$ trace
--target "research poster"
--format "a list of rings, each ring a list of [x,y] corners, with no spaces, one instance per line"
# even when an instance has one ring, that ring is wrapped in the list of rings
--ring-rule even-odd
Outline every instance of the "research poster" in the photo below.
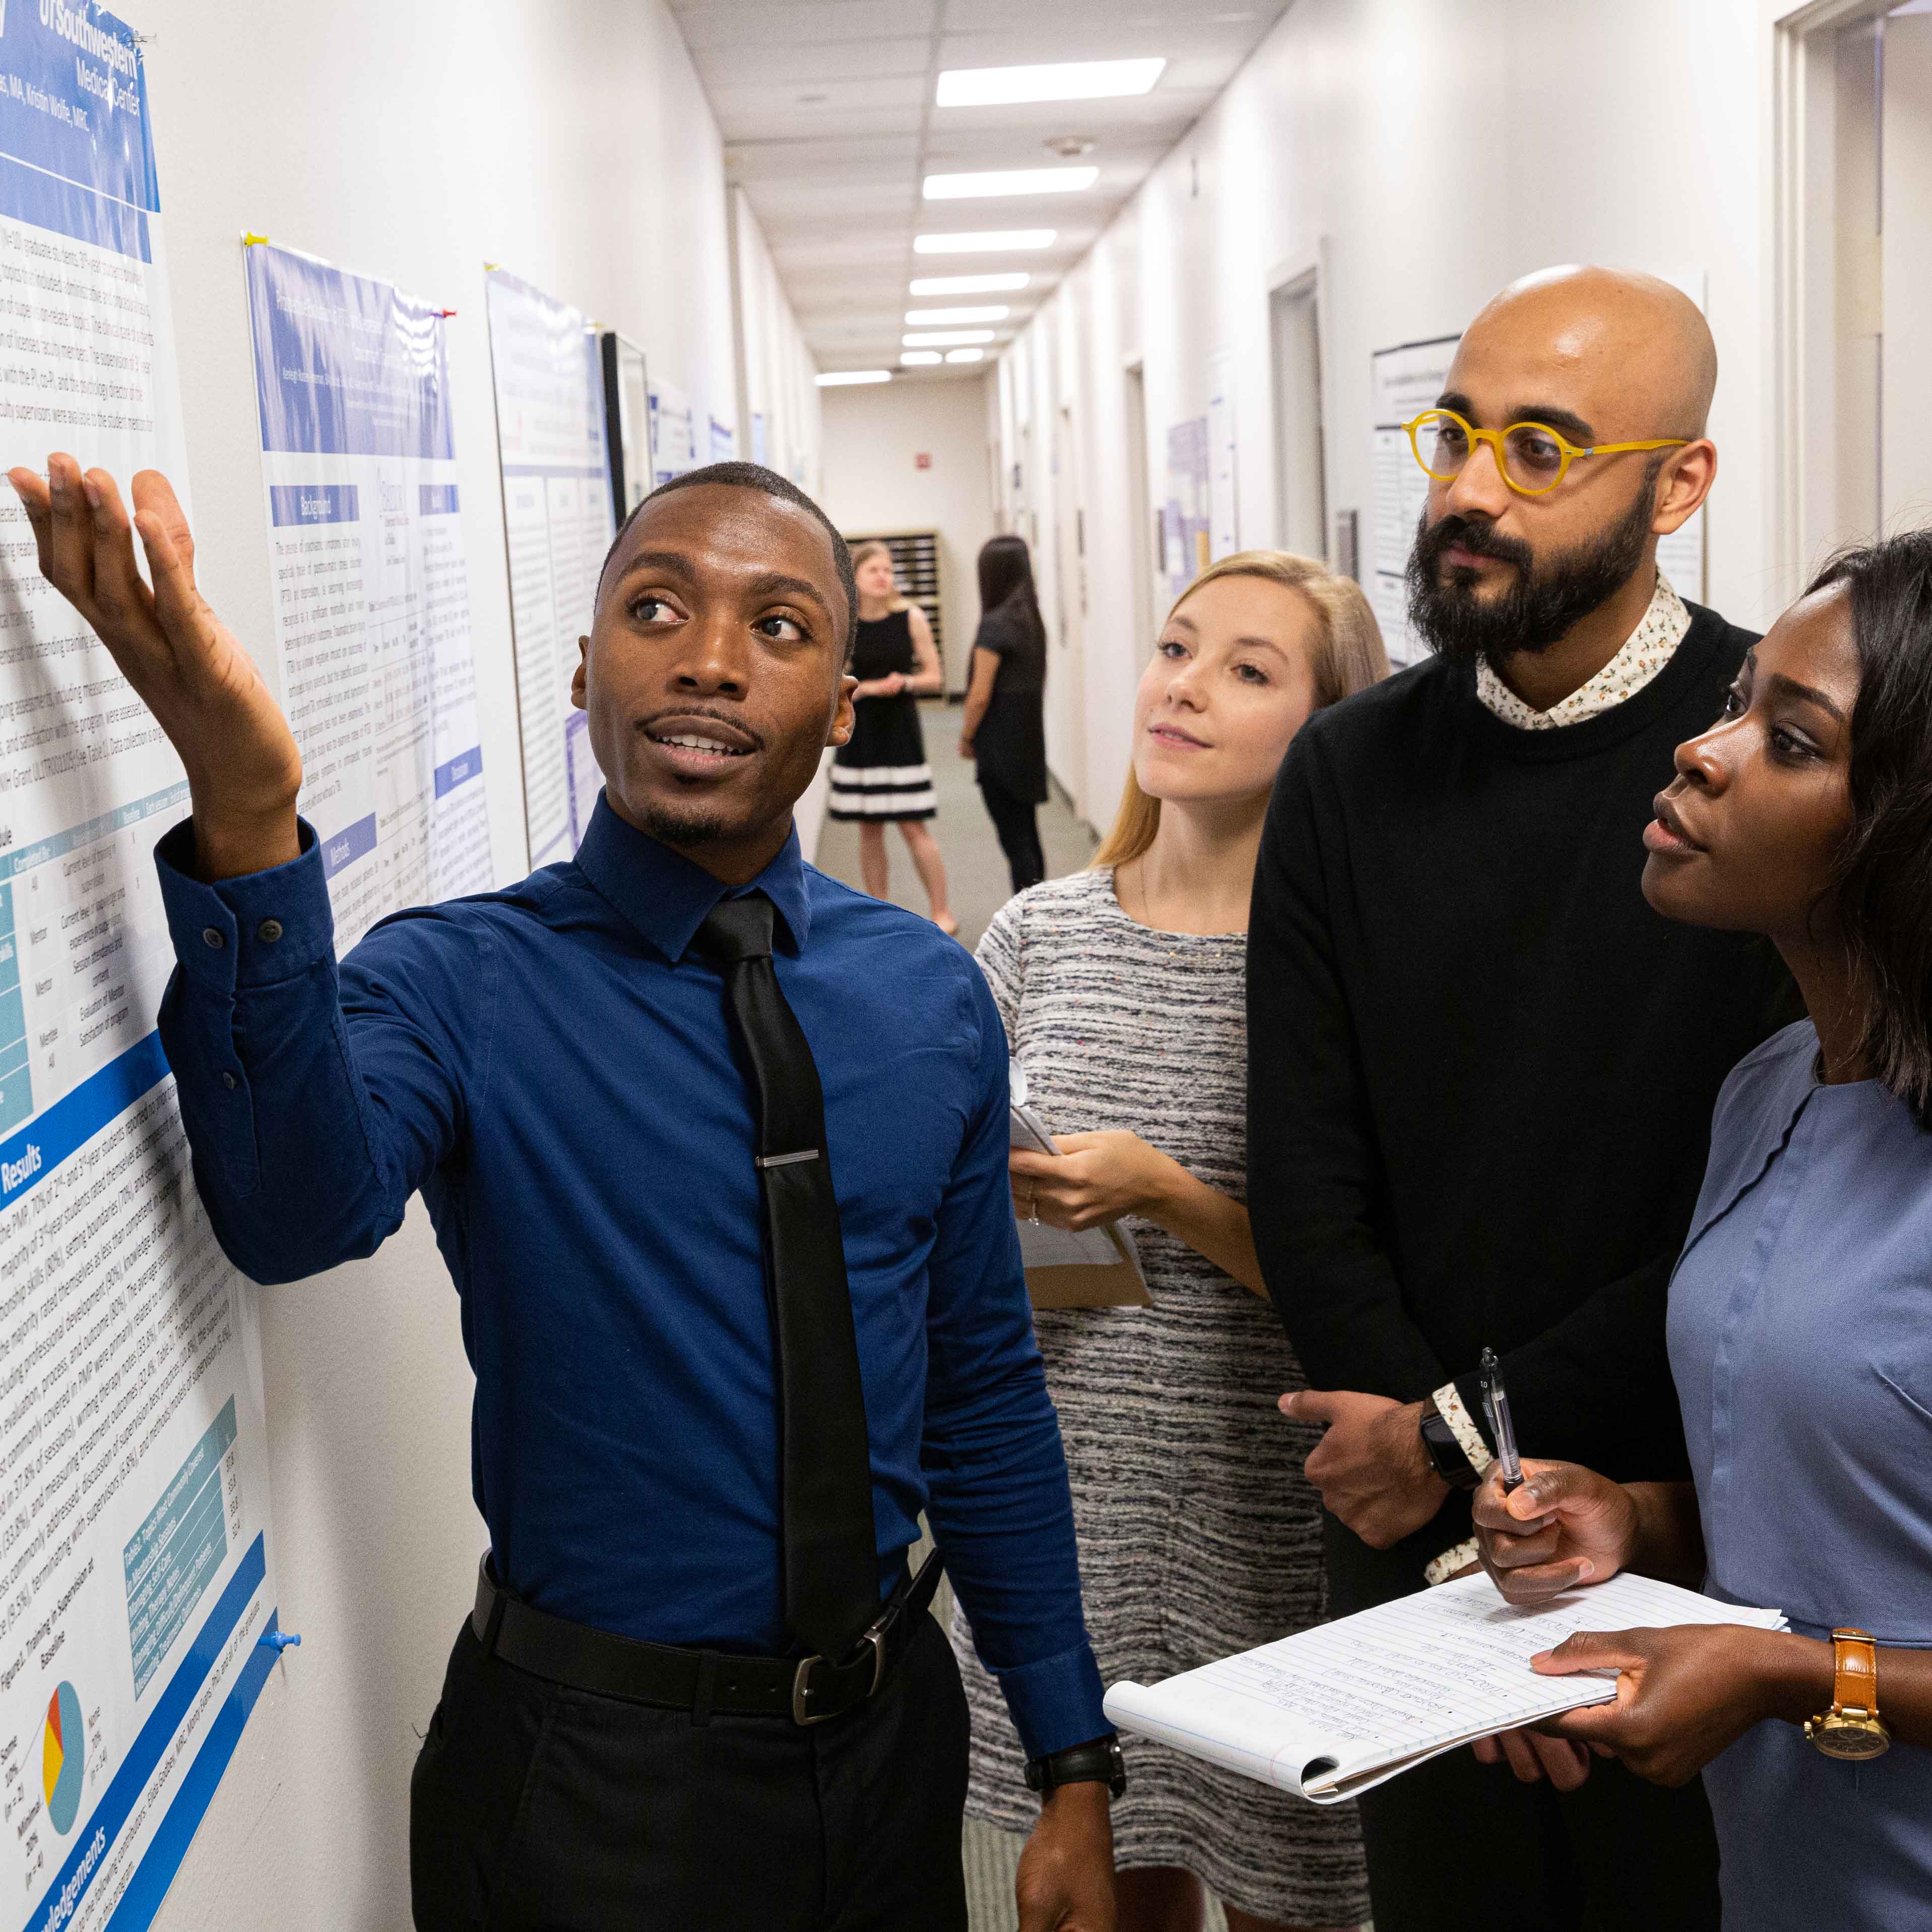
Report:
[[[1209,547],[1211,560],[1217,560],[1238,552],[1238,456],[1234,356],[1223,350],[1212,358],[1210,364],[1210,398],[1208,417]]]
[[[1430,478],[1415,461],[1407,434],[1400,426],[1437,404],[1460,336],[1457,334],[1375,351],[1372,356],[1372,502],[1368,588],[1391,665],[1398,668],[1418,661],[1426,649],[1410,629],[1407,613],[1406,567],[1428,493]]]
[[[154,1014],[172,958],[152,857],[157,839],[188,812],[182,769],[104,649],[38,575],[31,532],[10,492],[0,492],[0,1922],[34,1932],[135,1932],[151,1923],[273,1664],[275,1592],[255,1293],[220,1253],[196,1195]],[[145,72],[130,29],[97,8],[15,0],[0,15],[0,422],[5,464],[40,466],[52,448],[116,474],[158,466],[188,496]]]
[[[340,948],[346,950],[378,920],[404,907],[490,889],[493,879],[448,386],[446,316],[384,283],[346,274],[314,258],[256,241],[244,250],[254,352],[275,634],[285,707],[304,760],[299,810],[318,832]]]
[[[1166,493],[1163,508],[1163,562],[1171,598],[1178,599],[1210,560],[1210,475],[1208,418],[1204,415],[1169,427],[1167,434]]]
[[[530,862],[534,868],[574,855],[601,788],[583,712],[572,706],[568,688],[591,620],[597,574],[614,533],[600,341],[585,316],[499,269],[486,278],[509,575]]]
[[[668,380],[653,378],[650,394],[650,418],[655,484],[658,486],[698,466],[694,410],[688,395],[679,386]]]

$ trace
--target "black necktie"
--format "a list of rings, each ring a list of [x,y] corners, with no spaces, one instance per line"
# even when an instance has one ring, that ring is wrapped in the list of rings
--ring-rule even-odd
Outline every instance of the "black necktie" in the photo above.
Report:
[[[766,1288],[775,1336],[781,1436],[781,1502],[785,1613],[792,1630],[814,1652],[835,1660],[845,1658],[879,1612],[879,1580],[867,1424],[838,1210],[828,1163],[822,1089],[808,1043],[778,984],[772,956],[774,906],[762,892],[720,902],[699,928],[697,947],[723,968],[727,999],[750,1066],[758,1133]]]

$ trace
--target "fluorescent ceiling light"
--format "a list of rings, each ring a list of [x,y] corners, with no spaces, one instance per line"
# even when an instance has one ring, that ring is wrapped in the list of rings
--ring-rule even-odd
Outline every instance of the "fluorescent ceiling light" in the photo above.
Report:
[[[1011,312],[1006,305],[986,305],[907,310],[904,320],[908,326],[944,326],[1004,321]]]
[[[944,348],[969,344],[991,343],[994,338],[994,332],[989,328],[907,333],[902,336],[902,346],[910,348]]]
[[[952,350],[946,352],[945,359],[948,364],[968,364],[978,362],[983,358],[985,350],[980,347],[973,346]]]
[[[1166,64],[1164,57],[946,70],[938,76],[935,104],[941,106],[1004,104],[1118,98],[1147,94],[1154,87]]]
[[[1082,166],[928,175],[923,180],[923,196],[927,200],[999,197],[1079,192],[1091,188],[1099,177],[1097,166]]]
[[[1029,286],[1031,277],[1022,271],[916,278],[910,283],[910,293],[916,298],[1020,291]]]
[[[943,359],[940,352],[934,350],[910,350],[902,352],[898,360],[902,367],[930,366],[938,364]]]
[[[816,377],[817,386],[838,386],[886,382],[891,380],[891,371],[885,369],[847,370],[819,373]]]
[[[914,253],[922,254],[1044,250],[1053,246],[1057,232],[1051,228],[1017,230],[920,234],[914,236]]]

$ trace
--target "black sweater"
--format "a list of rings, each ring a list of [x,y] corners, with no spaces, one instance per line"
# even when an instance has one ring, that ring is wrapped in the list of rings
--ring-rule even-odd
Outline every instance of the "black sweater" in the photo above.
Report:
[[[1428,662],[1313,718],[1295,738],[1274,791],[1257,874],[1249,946],[1250,1206],[1264,1274],[1312,1385],[1418,1399],[1454,1377],[1476,1415],[1474,1370],[1486,1342],[1499,1349],[1523,1454],[1580,1460],[1622,1480],[1681,1476],[1686,1464],[1664,1337],[1667,1280],[1702,1181],[1714,1096],[1739,1058],[1802,1010],[1783,964],[1766,940],[1667,922],[1641,896],[1642,833],[1678,743],[1710,725],[1752,636],[1693,606],[1693,626],[1665,669],[1631,699],[1578,724],[1539,732],[1505,725],[1479,703],[1471,670]]]

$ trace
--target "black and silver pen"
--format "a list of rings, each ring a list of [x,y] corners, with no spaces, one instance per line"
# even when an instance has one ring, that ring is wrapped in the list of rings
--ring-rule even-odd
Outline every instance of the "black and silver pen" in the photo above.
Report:
[[[1480,1371],[1484,1399],[1496,1442],[1497,1460],[1501,1467],[1502,1485],[1505,1494],[1521,1486],[1523,1478],[1506,1391],[1502,1378],[1498,1359],[1493,1348],[1485,1347],[1480,1360]]]

